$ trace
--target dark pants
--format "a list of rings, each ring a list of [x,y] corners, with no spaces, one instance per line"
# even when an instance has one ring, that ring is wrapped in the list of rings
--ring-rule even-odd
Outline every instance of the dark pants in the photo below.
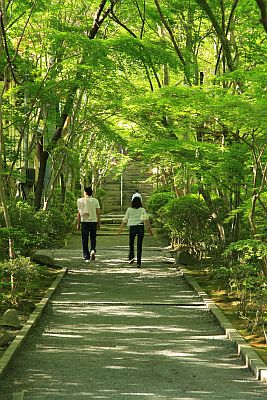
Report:
[[[130,226],[129,235],[129,260],[134,258],[134,244],[135,238],[137,235],[137,265],[141,266],[142,246],[144,235],[144,225],[133,225],[135,226]]]
[[[94,250],[95,252],[96,250],[96,244],[97,226],[97,222],[82,222],[81,224],[82,236],[83,256],[86,259],[90,259],[90,254],[88,246],[89,234],[90,236],[90,251]]]

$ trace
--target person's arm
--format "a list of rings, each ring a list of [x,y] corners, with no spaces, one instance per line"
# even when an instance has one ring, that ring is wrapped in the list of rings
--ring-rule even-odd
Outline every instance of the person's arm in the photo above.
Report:
[[[81,212],[78,212],[77,217],[77,229],[80,229],[81,218],[80,213]]]
[[[147,219],[144,221],[146,225],[148,228],[149,233],[152,237],[153,236],[153,232],[149,219]]]
[[[122,221],[122,222],[119,228],[118,233],[120,235],[122,231],[123,227],[124,229],[125,224],[126,223]]]
[[[121,234],[123,228],[124,228],[128,221],[129,215],[129,208],[128,208],[125,214],[125,216],[124,216],[118,231],[118,234]]]
[[[100,229],[100,214],[101,216],[100,212],[100,208],[96,208],[97,220],[97,228]]]

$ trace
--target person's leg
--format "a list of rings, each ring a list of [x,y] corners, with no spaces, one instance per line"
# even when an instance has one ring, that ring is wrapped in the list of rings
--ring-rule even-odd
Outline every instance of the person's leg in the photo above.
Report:
[[[141,266],[142,249],[142,245],[144,236],[144,225],[140,225],[138,226],[137,239],[137,266]]]
[[[134,242],[136,234],[136,226],[130,226],[129,229],[129,261],[133,260],[134,258]]]
[[[90,252],[96,252],[96,245],[97,227],[97,223],[95,222],[89,222],[90,240]]]
[[[81,225],[82,235],[82,239],[83,255],[84,259],[90,259],[90,255],[88,247],[89,229],[89,223],[87,222],[82,222]]]

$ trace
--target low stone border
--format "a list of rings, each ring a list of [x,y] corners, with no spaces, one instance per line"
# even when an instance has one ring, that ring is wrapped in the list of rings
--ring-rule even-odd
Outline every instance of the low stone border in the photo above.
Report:
[[[238,355],[242,358],[245,363],[246,367],[250,368],[253,373],[258,380],[265,382],[267,382],[267,367],[261,358],[257,354],[254,350],[239,333],[232,325],[228,318],[224,314],[217,306],[208,296],[201,286],[190,275],[190,271],[180,265],[177,265],[182,273],[187,282],[189,283],[203,300],[207,307],[216,318],[225,332],[227,338],[233,342],[237,350]]]
[[[37,322],[40,318],[45,308],[62,279],[67,272],[67,268],[62,268],[59,274],[45,294],[41,301],[36,305],[35,309],[32,313],[29,318],[15,338],[4,353],[0,360],[0,379],[2,378],[8,367],[13,358]]]

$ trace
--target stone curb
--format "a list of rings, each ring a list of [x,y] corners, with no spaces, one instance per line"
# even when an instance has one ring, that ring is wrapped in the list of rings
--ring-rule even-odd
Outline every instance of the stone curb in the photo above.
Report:
[[[62,279],[67,272],[67,268],[62,268],[57,277],[52,284],[45,294],[41,301],[36,305],[35,309],[32,313],[29,318],[15,338],[4,353],[0,360],[0,379],[3,377],[10,363],[17,352],[37,322],[40,318],[45,308]]]
[[[238,355],[242,358],[245,364],[253,373],[258,380],[265,382],[267,382],[267,366],[254,350],[233,326],[226,316],[208,296],[201,286],[190,275],[190,271],[180,265],[177,265],[182,273],[187,282],[188,282],[203,300],[206,305],[208,309],[215,317],[218,321],[225,332],[226,337],[232,342],[233,342],[237,350]]]

